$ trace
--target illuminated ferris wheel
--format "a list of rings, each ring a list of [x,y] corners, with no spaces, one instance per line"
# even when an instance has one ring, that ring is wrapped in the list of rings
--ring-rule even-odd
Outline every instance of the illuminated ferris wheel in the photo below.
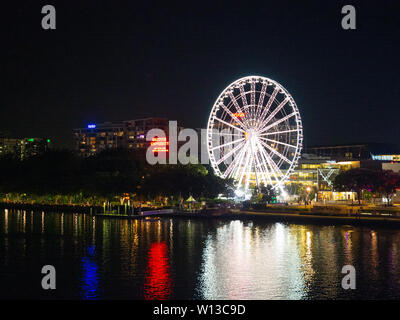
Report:
[[[256,76],[248,76],[240,79],[232,83],[220,94],[211,111],[208,122],[207,133],[207,146],[211,164],[216,174],[223,178],[234,178],[237,184],[237,189],[246,192],[250,186],[270,185],[274,188],[282,188],[297,165],[302,147],[302,124],[300,114],[293,98],[285,88],[275,81],[264,77]]]

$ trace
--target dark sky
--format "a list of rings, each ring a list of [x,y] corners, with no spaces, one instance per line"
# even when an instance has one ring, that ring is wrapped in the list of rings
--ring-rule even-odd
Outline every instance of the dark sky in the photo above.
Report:
[[[400,8],[395,1],[281,1],[211,1],[184,1],[180,6],[170,1],[153,2],[149,1],[30,1],[24,0],[9,4],[1,3],[0,131],[7,131],[16,136],[49,136],[59,146],[72,146],[71,128],[85,126],[91,122],[122,120],[151,116],[163,116],[180,122],[187,127],[205,127],[211,107],[219,94],[227,85],[240,77],[253,74],[269,77],[279,82],[292,94],[302,115],[306,145],[358,142],[385,142],[398,143],[400,135],[400,43]],[[46,4],[55,5],[57,12],[57,30],[47,32],[41,28],[41,7]],[[346,4],[353,4],[357,10],[357,30],[346,31],[341,28],[341,7]]]

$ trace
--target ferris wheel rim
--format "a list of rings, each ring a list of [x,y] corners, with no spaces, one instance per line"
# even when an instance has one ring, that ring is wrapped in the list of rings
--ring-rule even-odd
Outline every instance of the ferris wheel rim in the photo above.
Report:
[[[296,103],[290,93],[279,82],[263,76],[255,75],[240,78],[230,83],[219,95],[214,103],[210,113],[207,125],[207,149],[212,167],[217,175],[221,177],[228,177],[230,173],[225,176],[226,170],[231,167],[226,168],[225,172],[222,172],[214,157],[214,150],[219,147],[224,147],[220,145],[218,146],[212,146],[212,130],[219,125],[215,124],[216,120],[226,125],[233,127],[234,126],[216,116],[222,105],[226,111],[223,101],[229,94],[231,100],[230,105],[237,103],[241,97],[243,100],[243,107],[252,110],[254,117],[261,111],[263,125],[257,124],[257,127],[260,131],[260,144],[257,148],[257,152],[248,151],[249,170],[246,174],[251,175],[253,165],[249,162],[254,160],[254,176],[258,185],[258,175],[263,174],[260,170],[267,170],[269,182],[274,188],[281,186],[287,180],[297,164],[302,148],[303,134],[301,117]],[[272,158],[260,151],[264,147],[274,153],[273,149],[268,146],[267,142],[274,142],[294,149],[293,155],[290,160],[282,155],[277,155],[281,158],[276,164]],[[265,96],[268,96],[267,103],[270,109],[278,94],[282,94],[286,98],[280,103],[284,105],[289,104],[293,112],[278,120],[270,124],[268,124],[275,116],[279,111],[286,113],[286,110],[281,111],[282,107],[278,107],[265,118],[269,111],[265,106]],[[273,139],[267,137],[284,133],[288,134],[296,131],[296,141],[294,145]],[[282,131],[268,132],[268,130],[282,122],[287,122],[287,120],[294,116],[295,129],[289,129]],[[258,83],[262,83],[263,87],[273,86],[274,90],[273,94],[268,94],[265,89],[263,93],[263,101],[255,102],[256,92],[261,95],[261,91],[256,91],[254,86]],[[283,175],[277,164],[282,165],[283,161],[289,162],[289,167]],[[258,158],[258,151],[266,161],[263,165],[257,164],[260,160]],[[247,124],[241,122],[237,117],[233,118],[230,114],[231,120],[234,119],[239,124],[243,124],[244,127],[248,126],[248,121],[246,118]],[[270,167],[270,171],[275,175],[275,184],[273,184],[269,173],[268,166]],[[250,83],[251,91],[244,91],[244,85]],[[233,96],[233,90],[240,88],[240,94]],[[238,187],[240,187],[245,167],[242,172]],[[247,96],[250,92],[250,104],[247,103]],[[235,130],[242,131],[243,127],[240,128],[234,127]],[[246,144],[243,144],[242,154],[245,154],[244,150]],[[254,159],[250,157],[253,152],[255,154]],[[248,177],[246,183],[246,189],[249,182]],[[276,173],[277,171],[280,176],[280,180]],[[263,177],[264,183],[267,180]],[[255,117],[253,121],[258,121]]]

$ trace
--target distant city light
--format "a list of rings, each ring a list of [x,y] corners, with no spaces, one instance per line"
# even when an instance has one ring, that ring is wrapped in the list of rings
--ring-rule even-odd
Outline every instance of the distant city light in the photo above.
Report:
[[[385,161],[400,161],[400,155],[397,154],[393,155],[373,155],[372,153],[372,160]]]
[[[245,117],[245,113],[243,112],[236,112],[238,113],[233,113],[233,117],[234,116],[237,118],[244,118]]]
[[[96,125],[94,124],[90,124],[86,127],[88,127],[88,129],[92,129],[96,128]]]

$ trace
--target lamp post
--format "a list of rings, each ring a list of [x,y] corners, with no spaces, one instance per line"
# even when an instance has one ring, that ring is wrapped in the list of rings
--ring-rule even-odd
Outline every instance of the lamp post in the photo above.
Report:
[[[308,186],[306,189],[307,193],[306,202],[308,203],[310,191],[311,191],[311,188]]]

